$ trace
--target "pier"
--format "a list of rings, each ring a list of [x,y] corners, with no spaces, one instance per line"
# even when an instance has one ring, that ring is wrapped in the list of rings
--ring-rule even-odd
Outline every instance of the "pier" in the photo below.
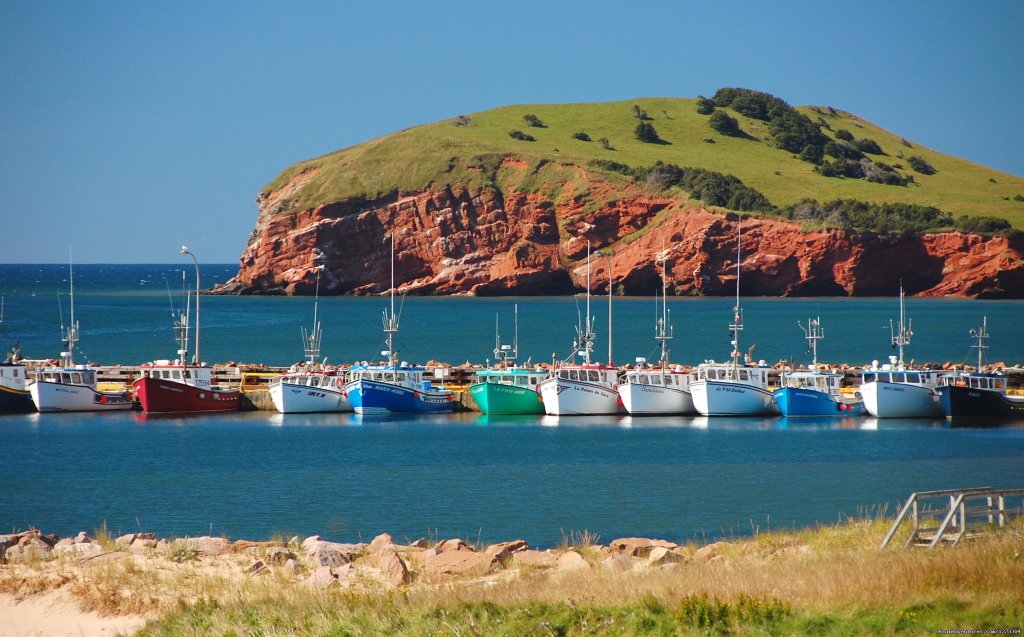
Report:
[[[240,389],[242,393],[240,409],[244,411],[275,410],[269,396],[268,387],[272,379],[288,372],[289,368],[261,364],[228,363],[212,365],[214,386],[223,389]],[[455,411],[480,411],[468,392],[469,385],[475,384],[477,372],[488,368],[479,364],[454,366],[431,361],[424,366],[426,378],[453,391],[455,395]],[[131,387],[133,382],[141,376],[140,366],[124,365],[95,366],[98,382],[102,389],[115,390]],[[1010,393],[1024,394],[1024,368],[1018,366],[1000,369],[1006,377]],[[835,368],[843,373],[842,387],[844,392],[854,392],[860,383],[861,368],[844,365]],[[768,371],[769,384],[778,387],[781,372],[793,369],[776,366]],[[52,362],[44,360],[23,360],[29,374]],[[952,366],[948,364],[941,366],[931,366],[931,370],[952,371]],[[620,368],[620,373],[634,368],[630,364]],[[346,364],[336,368],[343,372],[349,368]],[[541,364],[542,369],[550,368],[549,364]]]

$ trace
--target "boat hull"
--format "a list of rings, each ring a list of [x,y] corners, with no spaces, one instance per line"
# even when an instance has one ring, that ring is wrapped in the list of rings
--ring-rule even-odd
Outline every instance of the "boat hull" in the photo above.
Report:
[[[36,381],[30,385],[29,390],[33,404],[39,412],[115,411],[132,409],[134,405],[130,392],[100,392],[89,386],[65,384],[45,381]]]
[[[346,385],[345,389],[354,413],[361,415],[387,415],[393,413],[427,413],[450,412],[454,410],[454,400],[451,392],[434,390],[424,391],[389,383],[360,379]]]
[[[740,416],[771,415],[779,413],[771,391],[739,383],[705,380],[690,382],[690,389],[696,410],[703,416]]]
[[[945,417],[950,420],[971,419],[1024,419],[1024,398],[1018,399],[1011,398],[997,391],[986,390],[968,387],[954,386],[940,386],[938,390],[940,403]]]
[[[544,404],[538,393],[531,388],[497,383],[476,383],[469,388],[470,395],[484,414],[513,415],[544,414]]]
[[[7,412],[16,412],[29,411],[33,409],[33,404],[29,390],[20,390],[0,385],[0,413]]]
[[[787,387],[775,390],[773,395],[781,415],[788,417],[816,417],[862,415],[864,413],[863,402],[848,403],[839,401],[833,396],[827,393],[807,389]]]
[[[617,390],[622,402],[623,406],[630,415],[684,414],[693,414],[697,413],[691,393],[685,390],[654,385],[647,385],[635,383],[626,383],[619,386]]]
[[[352,409],[343,390],[283,382],[270,385],[269,392],[273,403],[278,412],[283,413],[352,412]]]
[[[239,407],[240,391],[199,388],[181,383],[163,379],[144,377],[134,383],[136,397],[144,412],[149,414],[164,413],[194,413],[234,411]]]
[[[864,408],[871,415],[877,418],[925,418],[943,416],[937,392],[926,386],[880,381],[872,381],[861,385],[860,389],[864,402]]]
[[[617,390],[593,383],[557,378],[549,378],[538,386],[543,402],[545,413],[549,415],[600,415],[621,413],[625,410],[621,405]]]

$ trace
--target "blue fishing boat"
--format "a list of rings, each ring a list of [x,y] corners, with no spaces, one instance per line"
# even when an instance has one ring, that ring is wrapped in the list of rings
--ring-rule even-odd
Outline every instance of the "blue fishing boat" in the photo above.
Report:
[[[424,368],[398,361],[398,352],[394,350],[393,341],[399,327],[399,319],[395,313],[394,292],[394,239],[392,235],[390,310],[385,309],[383,313],[383,330],[386,336],[387,349],[380,353],[387,358],[387,363],[374,365],[363,362],[352,366],[349,371],[348,381],[345,386],[345,393],[354,412],[360,415],[387,415],[393,413],[429,413],[454,411],[454,398],[452,392],[442,387],[433,387],[431,381],[424,378]]]
[[[813,352],[812,365],[805,371],[784,372],[781,376],[780,387],[773,392],[774,399],[782,415],[788,417],[808,417],[860,415],[864,413],[863,402],[857,398],[849,398],[843,394],[840,386],[844,374],[819,366],[817,356],[817,341],[824,338],[824,332],[820,323],[820,318],[808,319],[808,325],[797,324],[804,333],[809,345],[808,349]]]

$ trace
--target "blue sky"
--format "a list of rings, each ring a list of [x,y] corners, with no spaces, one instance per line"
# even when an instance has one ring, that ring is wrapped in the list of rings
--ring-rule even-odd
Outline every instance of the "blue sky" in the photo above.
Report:
[[[202,262],[236,262],[256,219],[255,194],[288,165],[410,126],[514,103],[611,101],[636,97],[709,95],[724,85],[769,91],[793,104],[822,104],[848,110],[916,142],[1017,175],[1024,175],[1024,2],[649,2],[381,3],[311,2],[6,2],[0,10],[0,262],[64,262],[70,244],[78,262],[177,262],[179,245],[186,242]]]

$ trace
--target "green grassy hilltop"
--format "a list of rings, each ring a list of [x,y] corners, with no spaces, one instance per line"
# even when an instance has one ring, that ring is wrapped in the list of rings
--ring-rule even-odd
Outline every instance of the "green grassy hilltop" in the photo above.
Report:
[[[743,108],[716,107],[736,120],[742,133],[733,137],[712,129],[711,116],[697,113],[699,98],[642,98],[606,103],[507,106],[407,129],[291,166],[266,187],[265,192],[278,190],[300,173],[319,168],[316,174],[289,193],[279,210],[285,214],[327,203],[355,198],[372,199],[395,192],[416,190],[431,186],[493,186],[500,161],[509,156],[524,160],[533,168],[513,184],[519,190],[531,191],[552,188],[558,180],[572,179],[571,171],[551,171],[551,165],[570,164],[605,173],[612,182],[630,178],[590,162],[601,160],[640,169],[661,162],[733,175],[766,197],[776,209],[790,206],[808,197],[823,202],[839,199],[852,199],[875,204],[895,203],[934,207],[954,216],[985,216],[1008,220],[1014,228],[1024,228],[1024,179],[918,145],[847,112],[824,107],[804,106],[795,109],[820,128],[819,143],[832,142],[841,146],[876,143],[878,152],[861,155],[866,161],[877,162],[901,178],[913,177],[905,186],[876,183],[860,178],[824,176],[821,166],[781,147],[769,120],[742,115]],[[653,126],[660,143],[644,143],[636,137],[636,128],[641,121]],[[925,160],[926,172],[917,171],[911,164],[911,158]],[[532,114],[544,126],[533,126],[523,117]],[[512,131],[519,131],[535,141],[512,138]],[[825,155],[825,163],[837,160]]]

